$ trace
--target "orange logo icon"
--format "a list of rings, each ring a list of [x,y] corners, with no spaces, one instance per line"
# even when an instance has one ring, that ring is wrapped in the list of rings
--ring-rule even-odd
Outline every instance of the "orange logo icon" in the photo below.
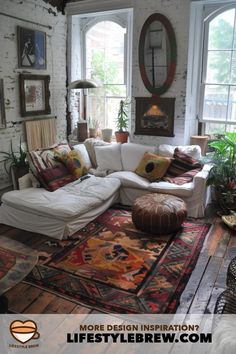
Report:
[[[37,339],[41,336],[40,335],[37,331],[37,326],[35,322],[30,320],[28,321],[23,322],[18,320],[16,320],[11,323],[10,328],[11,335],[18,341],[24,344],[32,339]]]

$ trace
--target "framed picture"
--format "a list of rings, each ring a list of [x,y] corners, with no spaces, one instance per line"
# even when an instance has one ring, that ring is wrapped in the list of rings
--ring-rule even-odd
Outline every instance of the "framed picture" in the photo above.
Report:
[[[5,109],[4,92],[4,88],[3,79],[0,79],[0,129],[2,128],[6,128],[6,122]]]
[[[20,90],[20,99],[21,115],[24,116],[42,115],[51,113],[51,110],[49,102],[50,94],[49,88],[50,76],[48,75],[36,75],[20,74],[19,78]]]
[[[27,28],[23,28],[18,26],[17,28],[18,46],[18,64],[19,68],[43,69],[46,69],[46,33],[40,31],[32,30]]]
[[[152,96],[154,97],[136,97],[136,115],[135,134],[140,135],[161,136],[174,137],[174,116],[175,98],[164,98],[158,97]]]

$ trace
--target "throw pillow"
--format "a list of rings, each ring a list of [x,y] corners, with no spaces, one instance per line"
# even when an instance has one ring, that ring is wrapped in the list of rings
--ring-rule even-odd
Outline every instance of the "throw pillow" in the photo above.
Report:
[[[201,169],[203,165],[200,162],[189,155],[183,152],[178,148],[176,148],[174,152],[174,156],[173,157],[174,159],[168,169],[165,177],[176,177],[182,175],[187,172],[193,169]]]
[[[95,151],[98,168],[99,171],[105,171],[109,170],[116,171],[121,171],[122,169],[121,156],[121,145],[120,143],[116,143],[114,144],[110,144],[106,146],[95,146]]]
[[[56,155],[56,158],[64,164],[72,175],[73,175],[77,178],[79,178],[88,172],[86,168],[83,160],[79,152],[74,150],[72,150],[66,154],[58,155]]]
[[[146,178],[151,182],[157,181],[163,177],[171,163],[171,158],[165,157],[160,156],[149,152],[146,152],[144,155],[135,171],[135,173],[142,177]]]
[[[178,185],[183,185],[183,184],[191,182],[196,174],[202,169],[198,168],[196,169],[192,169],[184,173],[183,174],[176,177],[169,177],[165,176],[163,179],[167,182],[172,183]]]
[[[92,166],[89,155],[86,148],[84,144],[77,144],[79,145],[75,145],[71,148],[74,150],[79,152],[81,156],[81,157],[83,160],[88,171]]]
[[[54,191],[61,187],[65,186],[67,184],[76,180],[77,178],[71,174],[69,172],[65,166],[63,165],[58,165],[43,170],[39,173],[39,177],[42,183],[46,189],[50,191]]]

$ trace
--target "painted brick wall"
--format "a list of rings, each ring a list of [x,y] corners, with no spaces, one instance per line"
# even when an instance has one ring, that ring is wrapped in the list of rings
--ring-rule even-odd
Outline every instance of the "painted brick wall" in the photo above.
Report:
[[[186,0],[134,0],[133,32],[133,44],[132,67],[132,89],[131,120],[131,131],[130,142],[141,143],[149,145],[158,145],[162,143],[166,143],[174,145],[188,143],[188,141],[184,141],[185,121],[185,108],[187,67],[189,23],[190,1]],[[170,88],[162,97],[172,97],[176,99],[175,104],[174,133],[176,137],[163,137],[138,135],[134,135],[135,127],[135,97],[151,97],[151,93],[148,92],[144,85],[140,74],[138,58],[138,49],[139,39],[142,27],[147,18],[154,13],[160,13],[166,16],[173,26],[175,32],[177,44],[177,65],[175,78]],[[74,120],[78,114],[74,108],[75,99],[72,96],[71,105],[72,116]],[[78,58],[72,56],[72,62],[77,70],[78,68]],[[71,0],[70,2],[75,2]]]
[[[51,78],[50,83],[50,103],[52,116],[57,116],[57,122],[58,140],[64,139],[66,135],[66,36],[67,32],[66,17],[60,13],[53,7],[40,0],[0,0],[0,12],[21,18],[22,20],[14,19],[0,14],[0,78],[4,78],[4,84],[5,104],[7,125],[7,129],[0,129],[0,151],[9,151],[11,139],[15,148],[19,145],[20,138],[25,141],[24,124],[17,124],[13,126],[11,122],[17,122],[25,120],[20,115],[20,108],[18,75],[24,70],[18,69],[17,52],[17,26],[38,30],[46,32],[47,44],[47,70],[35,70],[27,69],[27,73],[42,74],[50,75]],[[0,163],[0,190],[9,185],[10,181],[6,173],[4,172],[3,163]],[[45,25],[50,25],[52,29],[45,28],[35,24],[27,23],[25,19]]]
[[[131,141],[133,142],[151,145],[158,145],[162,143],[177,144],[183,144],[185,119],[185,107],[186,85],[187,64],[188,42],[189,20],[189,0],[145,0],[135,0],[134,15],[133,44],[133,56],[132,79],[132,109],[131,132]],[[176,99],[175,105],[174,138],[164,137],[156,137],[136,135],[133,134],[135,129],[135,102],[134,97],[150,97],[151,95],[146,89],[142,81],[139,69],[138,58],[138,48],[139,38],[143,24],[148,17],[155,12],[159,12],[167,17],[171,23],[175,32],[177,44],[177,66],[175,78],[170,88],[166,93],[161,96],[166,97],[175,97]]]

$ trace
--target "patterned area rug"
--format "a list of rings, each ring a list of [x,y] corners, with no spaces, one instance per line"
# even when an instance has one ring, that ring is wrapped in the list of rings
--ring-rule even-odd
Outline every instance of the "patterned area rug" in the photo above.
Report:
[[[108,312],[127,313],[174,313],[178,305],[178,300],[185,287],[195,265],[205,237],[210,225],[185,222],[182,228],[177,234],[158,236],[145,233],[136,229],[132,223],[130,211],[110,209],[74,235],[70,240],[60,243],[61,248],[55,250],[49,255],[44,255],[27,278],[27,282],[68,298],[73,301]]]
[[[2,294],[25,278],[25,277],[35,265],[38,259],[37,254],[33,250],[26,246],[16,241],[11,240],[0,235],[0,294]]]

